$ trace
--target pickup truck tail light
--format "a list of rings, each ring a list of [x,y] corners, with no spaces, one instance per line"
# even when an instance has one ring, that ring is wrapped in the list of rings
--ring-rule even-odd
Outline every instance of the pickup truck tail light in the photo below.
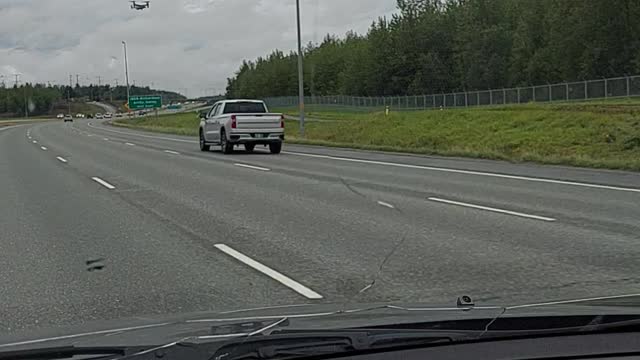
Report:
[[[285,128],[285,116],[283,115],[281,115],[281,119],[280,126],[281,128]]]
[[[232,129],[236,129],[237,127],[237,119],[236,115],[232,115],[231,118],[231,127]]]

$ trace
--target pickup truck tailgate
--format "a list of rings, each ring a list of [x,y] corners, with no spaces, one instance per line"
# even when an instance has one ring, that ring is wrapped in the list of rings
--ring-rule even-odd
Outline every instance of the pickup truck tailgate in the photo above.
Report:
[[[237,130],[252,130],[271,129],[280,128],[281,118],[281,114],[236,114],[237,124]]]

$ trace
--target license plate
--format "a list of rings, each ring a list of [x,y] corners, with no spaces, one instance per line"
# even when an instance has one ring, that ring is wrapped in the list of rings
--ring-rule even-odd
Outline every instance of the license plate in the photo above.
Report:
[[[254,137],[257,138],[266,138],[270,135],[268,134],[254,134]]]

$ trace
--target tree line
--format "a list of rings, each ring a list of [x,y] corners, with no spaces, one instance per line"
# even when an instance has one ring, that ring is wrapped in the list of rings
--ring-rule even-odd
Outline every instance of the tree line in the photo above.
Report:
[[[84,101],[107,101],[122,102],[127,100],[126,86],[93,85],[83,86],[76,84],[75,88],[71,86],[36,84],[25,83],[19,86],[7,87],[0,87],[0,116],[24,116],[26,111],[33,116],[49,114],[56,104],[69,99]],[[153,89],[146,87],[130,86],[130,95],[162,95],[164,104],[187,99],[180,94],[168,91]]]
[[[411,95],[532,85],[627,75],[640,73],[640,1],[634,0],[397,0],[398,12],[389,18],[382,17],[374,21],[365,36],[350,32],[341,38],[328,34],[320,44],[309,43],[303,51],[306,95],[347,95],[368,96]],[[227,97],[258,97],[297,95],[297,54],[276,50],[265,57],[243,62],[234,76],[228,79]]]

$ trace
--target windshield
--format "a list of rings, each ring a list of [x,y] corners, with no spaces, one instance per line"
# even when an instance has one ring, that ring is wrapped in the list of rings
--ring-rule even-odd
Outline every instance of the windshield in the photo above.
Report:
[[[277,321],[282,313],[336,313],[364,325],[388,312],[389,306],[451,310],[488,307],[493,312],[471,311],[458,316],[496,316],[506,307],[640,293],[640,1],[472,0],[206,0],[152,1],[0,0],[0,339],[28,339],[218,316],[228,319],[266,313]],[[444,319],[445,313],[410,312],[411,320]],[[383,306],[382,311],[353,314],[341,310]],[[625,298],[625,307],[637,308],[639,300]]]

